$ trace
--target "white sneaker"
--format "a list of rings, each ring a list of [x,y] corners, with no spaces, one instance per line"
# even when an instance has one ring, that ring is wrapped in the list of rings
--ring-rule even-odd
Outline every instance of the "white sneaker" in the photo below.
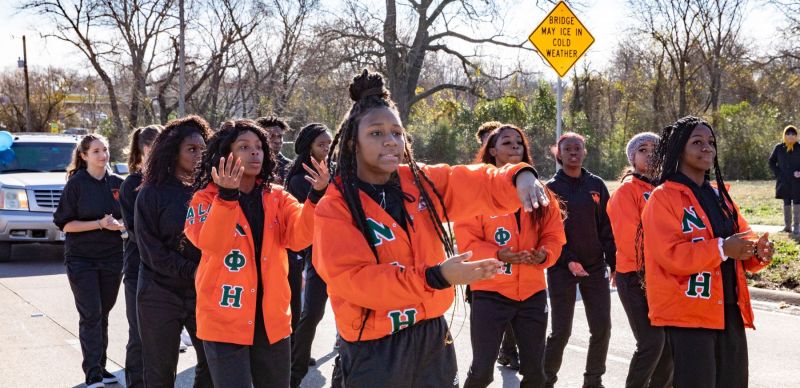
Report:
[[[191,338],[188,332],[184,327],[181,333],[181,342],[185,351],[185,347],[193,346],[193,344],[191,340]]]

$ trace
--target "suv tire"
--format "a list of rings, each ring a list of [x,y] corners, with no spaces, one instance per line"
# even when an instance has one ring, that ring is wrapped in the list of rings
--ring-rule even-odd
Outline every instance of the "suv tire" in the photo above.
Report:
[[[0,242],[0,262],[5,262],[10,261],[11,258],[12,244],[8,242]]]

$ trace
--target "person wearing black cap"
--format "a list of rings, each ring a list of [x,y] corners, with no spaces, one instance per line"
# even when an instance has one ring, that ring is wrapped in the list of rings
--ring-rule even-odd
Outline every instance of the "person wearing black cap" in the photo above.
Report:
[[[293,334],[291,374],[291,387],[299,387],[302,380],[308,371],[312,343],[315,336],[316,327],[323,317],[327,298],[327,287],[324,281],[320,278],[311,262],[311,246],[300,252],[290,252],[290,258],[300,256],[306,264],[306,276],[305,291],[303,295],[302,312]],[[304,163],[308,166],[312,166],[311,157],[319,163],[326,159],[333,138],[325,124],[311,123],[301,129],[294,144],[294,149],[297,156],[295,162],[291,165],[287,174],[286,184],[288,191],[300,201],[304,201],[308,196],[311,190],[311,182],[306,178],[310,176],[302,168]],[[292,291],[292,298],[301,297],[300,289]]]

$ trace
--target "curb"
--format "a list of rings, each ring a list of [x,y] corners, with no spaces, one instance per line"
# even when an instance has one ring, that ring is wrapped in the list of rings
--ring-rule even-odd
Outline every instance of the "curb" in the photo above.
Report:
[[[752,287],[748,287],[750,294],[753,299],[764,300],[772,302],[782,302],[795,305],[800,307],[800,293],[789,291],[782,291],[774,290]]]

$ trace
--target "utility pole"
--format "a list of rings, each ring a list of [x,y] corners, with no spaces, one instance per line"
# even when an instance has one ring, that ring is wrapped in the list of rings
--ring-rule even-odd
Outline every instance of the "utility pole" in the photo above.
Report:
[[[179,92],[178,103],[179,117],[185,117],[185,29],[184,6],[184,0],[179,0],[179,44]]]
[[[28,66],[26,44],[26,38],[23,34],[22,38],[23,46],[23,63],[25,86],[25,92],[26,102],[25,106],[26,124],[26,131],[32,131],[31,115],[30,92],[29,83]]]

